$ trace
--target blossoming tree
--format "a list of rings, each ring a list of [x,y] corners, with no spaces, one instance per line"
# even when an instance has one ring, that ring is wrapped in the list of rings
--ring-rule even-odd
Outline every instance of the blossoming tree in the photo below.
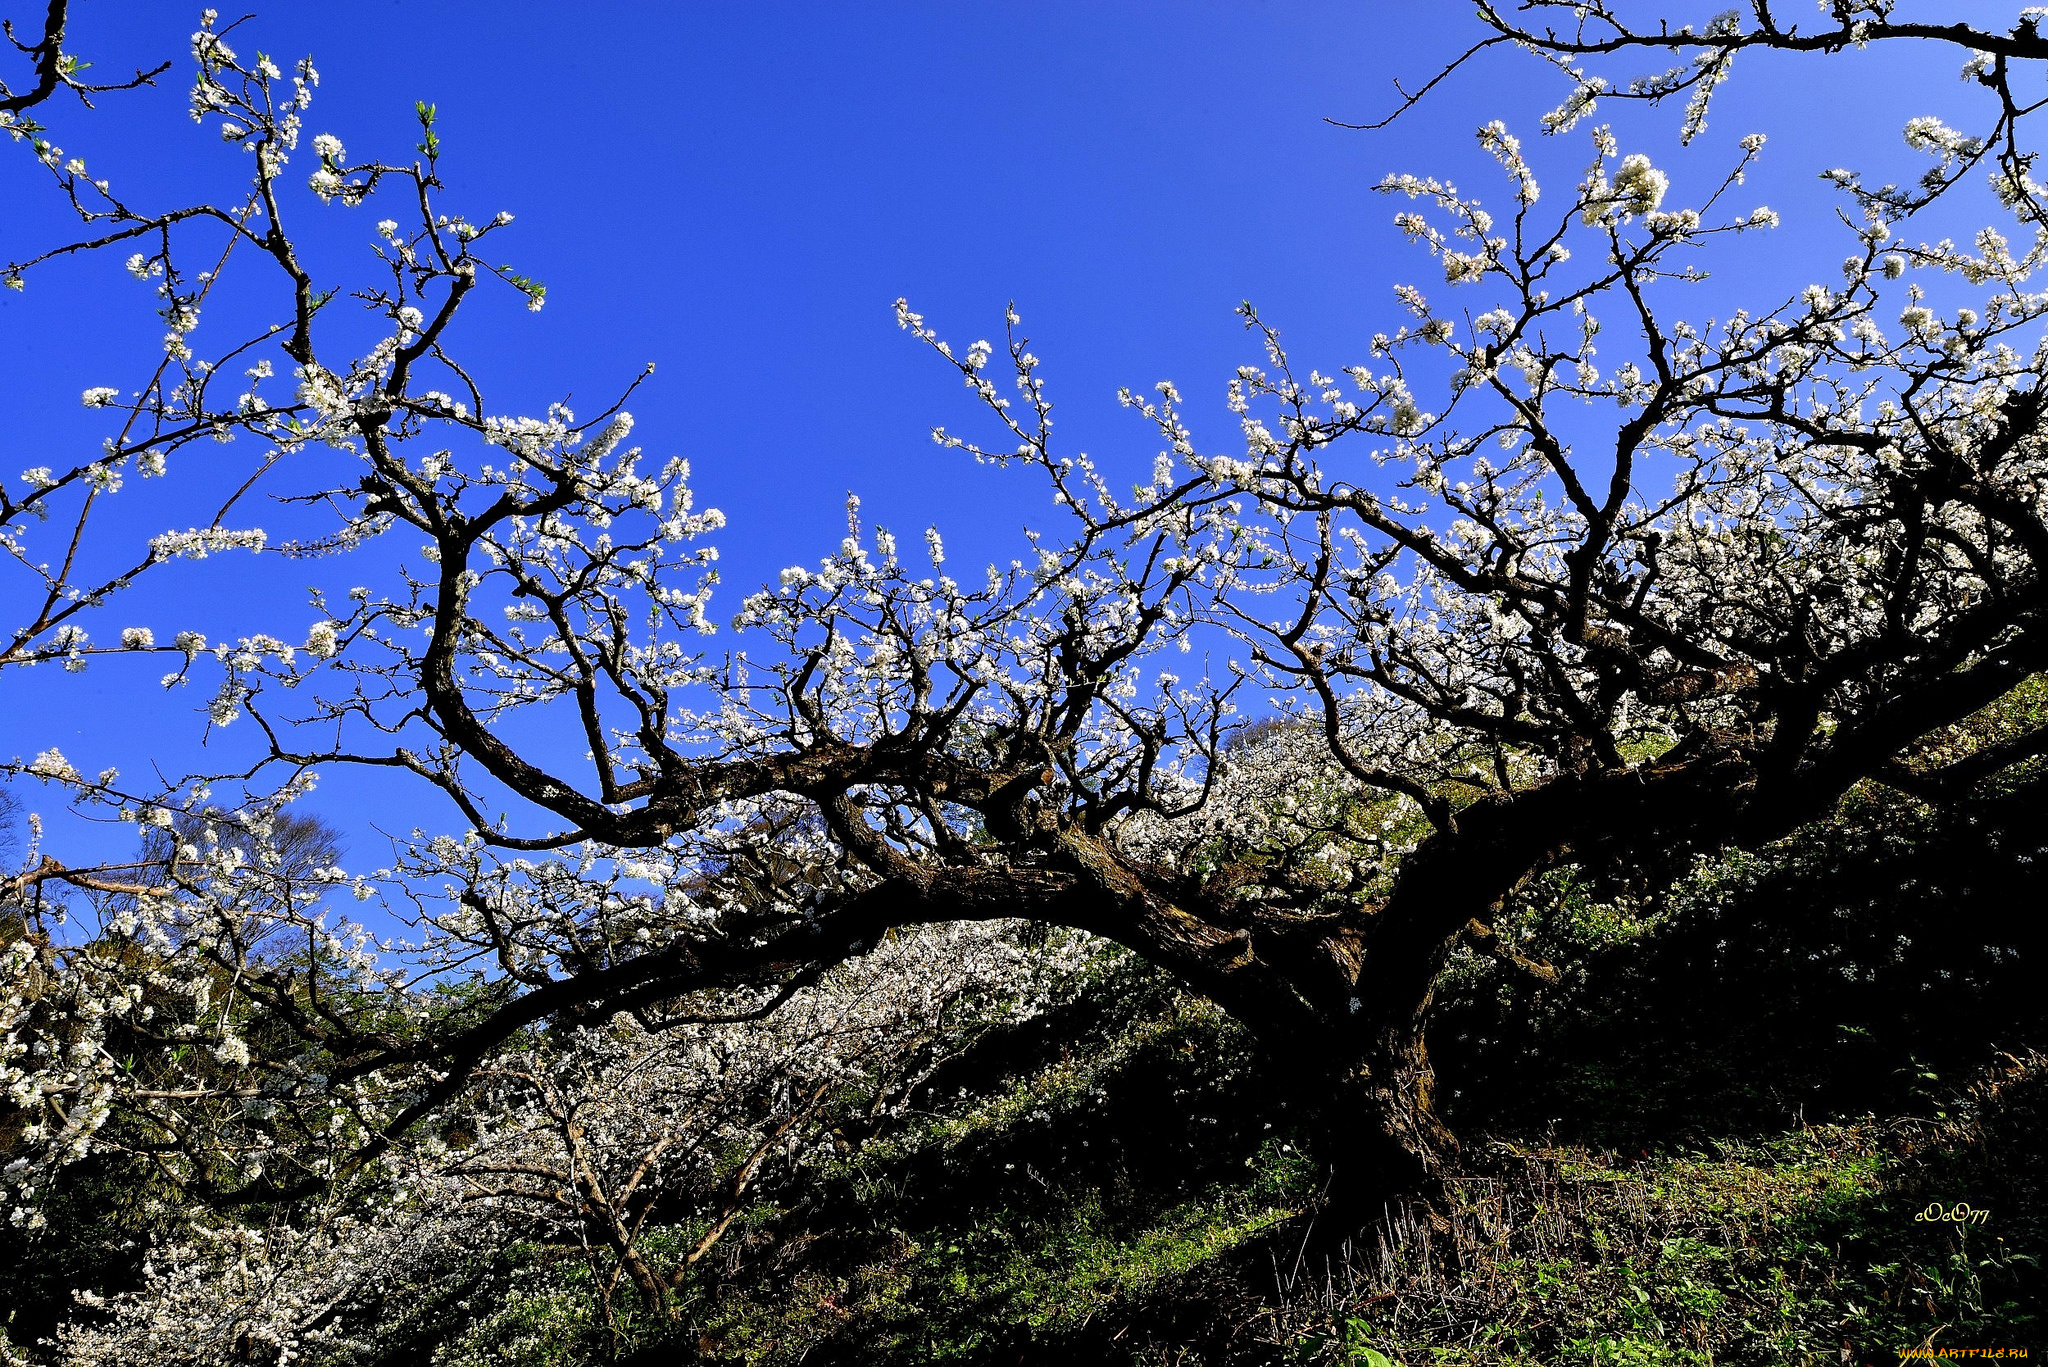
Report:
[[[694,508],[684,462],[644,459],[622,401],[593,416],[502,414],[455,355],[458,316],[493,275],[539,308],[543,287],[479,254],[510,216],[468,219],[444,209],[431,108],[413,161],[356,160],[330,135],[312,139],[311,193],[345,208],[383,202],[379,274],[353,292],[380,340],[346,359],[328,347],[334,296],[298,264],[285,175],[315,75],[239,59],[208,17],[192,111],[256,154],[248,201],[158,214],[131,208],[33,132],[24,141],[106,249],[151,240],[133,267],[166,291],[168,383],[96,396],[137,423],[77,478],[195,437],[240,433],[274,460],[324,448],[348,473],[305,499],[333,518],[310,552],[403,535],[424,565],[330,603],[299,647],[272,636],[169,647],[219,673],[214,721],[251,719],[270,791],[237,814],[207,816],[208,790],[137,791],[77,773],[53,750],[23,770],[150,826],[206,821],[144,880],[37,863],[8,885],[17,902],[64,878],[102,898],[107,933],[83,948],[34,921],[7,952],[18,986],[6,1084],[42,1154],[15,1178],[16,1200],[116,1120],[143,1127],[178,1177],[240,1202],[305,1196],[385,1160],[411,1131],[454,1116],[475,1088],[517,1084],[520,1041],[540,1025],[664,1032],[769,1018],[907,928],[966,922],[1044,921],[1116,941],[1232,1011],[1325,1107],[1328,1152],[1349,1195],[1432,1188],[1458,1154],[1434,1107],[1424,1028],[1439,970],[1467,942],[1542,976],[1491,924],[1528,881],[1572,863],[1667,880],[1697,853],[1779,837],[1870,781],[1940,800],[2048,751],[2042,731],[1957,747],[1954,728],[2048,665],[2040,295],[2026,288],[2036,255],[1987,228],[1970,248],[1913,242],[1891,222],[1919,201],[1869,191],[1840,273],[1789,301],[1711,321],[1683,316],[1697,253],[1776,223],[1770,210],[1731,202],[1761,138],[1716,178],[1681,185],[1597,127],[1585,176],[1548,202],[1509,129],[1480,129],[1506,186],[1499,213],[1436,179],[1390,178],[1402,228],[1473,308],[1403,290],[1409,320],[1344,369],[1300,368],[1249,306],[1266,357],[1228,382],[1239,430],[1227,450],[1198,440],[1173,385],[1125,397],[1158,454],[1131,492],[1053,436],[1052,403],[1014,311],[1001,341],[954,348],[903,301],[898,322],[965,383],[989,437],[934,433],[943,448],[1038,473],[1060,517],[1009,563],[961,574],[935,531],[906,546],[850,509],[842,543],[740,602],[727,650],[709,613],[718,512]],[[316,770],[346,763],[409,773],[441,794],[459,824],[373,875],[266,864],[261,841]],[[188,341],[202,286],[172,249],[186,231],[211,230],[279,274],[281,321],[242,352],[276,348],[292,392],[273,393],[261,354],[233,396]],[[341,887],[388,899],[414,926],[405,946],[336,924],[326,902]],[[1959,271],[1984,297],[1938,313],[1908,272]],[[1177,653],[1228,641],[1239,660],[1218,677],[1182,678]],[[596,1187],[568,1201],[587,1229],[630,1222]],[[588,751],[580,765],[520,740],[554,723]],[[525,1190],[481,1156],[456,1167],[508,1202]],[[242,542],[221,523],[166,540],[161,555]],[[1567,132],[1602,92],[1583,78],[1550,126]],[[102,1046],[116,1024],[139,1042],[145,1069]],[[566,1104],[528,1074],[536,1116]],[[241,1107],[191,1124],[199,1100]],[[50,252],[5,268],[28,280]]]

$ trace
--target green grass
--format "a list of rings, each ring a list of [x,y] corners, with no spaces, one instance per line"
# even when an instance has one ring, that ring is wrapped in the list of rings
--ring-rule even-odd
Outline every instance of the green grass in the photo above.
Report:
[[[1949,1118],[1807,1126],[1767,1141],[1629,1161],[1609,1151],[1502,1147],[1493,1176],[1461,1183],[1448,1231],[1433,1231],[1408,1215],[1379,1232],[1386,1244],[1349,1250],[1334,1284],[1293,1287],[1278,1318],[1296,1362],[1357,1363],[1366,1347],[1391,1362],[1486,1367],[1532,1364],[1894,1364],[1904,1350],[1933,1341],[1948,1346],[2041,1347],[2048,1331],[2039,1261],[2044,1247],[2042,1110],[2048,1098],[2048,1061],[2034,1058],[1995,1069]],[[1994,1214],[1985,1226],[1915,1221],[1914,1216],[1936,1199],[1988,1207]]]
[[[1048,1023],[958,1076],[997,1079],[978,1092],[937,1085],[948,1098],[789,1180],[751,1209],[681,1290],[674,1321],[651,1316],[622,1294],[608,1329],[579,1254],[529,1246],[499,1256],[437,1293],[395,1297],[391,1360],[451,1367],[560,1367],[608,1361],[772,1367],[945,1363],[1178,1364],[1338,1364],[1365,1367],[1759,1367],[1890,1364],[1915,1345],[2048,1348],[2039,1259],[2048,1248],[2043,1112],[2048,1110],[2048,1061],[2008,1059],[1966,1090],[1941,1090],[1920,1114],[1794,1126],[1772,1133],[1608,1147],[1539,1136],[1474,1138],[1447,1217],[1398,1210],[1322,1263],[1304,1253],[1320,1175],[1292,1101],[1268,1089],[1240,1031],[1210,1006],[1158,991],[1139,975],[1107,985],[1087,1009],[1094,1042],[1074,1048],[1076,1018]],[[1985,1225],[1915,1221],[1931,1200],[1989,1209]],[[659,1255],[698,1233],[681,1226],[653,1232]]]

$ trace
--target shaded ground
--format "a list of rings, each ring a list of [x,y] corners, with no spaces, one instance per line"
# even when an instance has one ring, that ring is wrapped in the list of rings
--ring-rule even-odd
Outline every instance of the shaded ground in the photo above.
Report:
[[[2029,1050],[2048,1046],[2037,793],[2026,791],[1937,818],[1870,798],[1773,851],[1700,868],[1662,900],[1561,878],[1535,889],[1498,929],[1562,974],[1546,987],[1472,954],[1448,975],[1431,1038],[1449,1114],[1470,1148],[1448,1221],[1396,1210],[1327,1263],[1304,1256],[1320,1178],[1308,1101],[1277,1090],[1239,1029],[1127,958],[1106,958],[1088,989],[1050,1016],[994,1031],[926,1084],[909,1114],[883,1123],[846,1115],[833,1157],[772,1183],[683,1289],[678,1320],[662,1322],[622,1304],[616,1341],[605,1328],[578,1251],[528,1246],[480,1257],[455,1249],[428,1285],[390,1287],[375,1315],[381,1365],[557,1367],[609,1361],[655,1364],[1169,1363],[1518,1364],[1885,1364],[1914,1346],[2048,1349],[2048,1191],[2048,1064]],[[147,1233],[119,1174],[77,1168],[71,1264],[41,1265],[0,1240],[17,1313],[58,1314],[57,1291],[83,1277],[113,1288]],[[1981,1222],[1918,1219],[1930,1206],[1986,1212]],[[681,1247],[701,1231],[677,1225],[654,1238]]]

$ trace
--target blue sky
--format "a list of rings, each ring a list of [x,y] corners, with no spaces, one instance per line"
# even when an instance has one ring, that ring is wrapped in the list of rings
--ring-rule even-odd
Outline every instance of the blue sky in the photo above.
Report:
[[[1234,365],[1260,359],[1231,310],[1250,298],[1308,366],[1363,362],[1366,338],[1399,322],[1391,286],[1409,280],[1442,290],[1441,275],[1388,225],[1395,206],[1369,189],[1387,171],[1435,174],[1506,202],[1471,134],[1486,119],[1507,119],[1561,193],[1588,158],[1583,136],[1537,146],[1536,120],[1565,87],[1530,58],[1501,54],[1455,79],[1388,131],[1348,132],[1324,120],[1369,120],[1476,35],[1462,3],[665,4],[306,0],[261,7],[234,41],[287,61],[310,51],[325,78],[307,130],[338,134],[356,155],[405,156],[416,98],[439,105],[452,202],[474,218],[514,211],[504,257],[550,287],[541,315],[501,299],[460,340],[504,411],[535,413],[565,393],[594,409],[647,360],[660,369],[634,405],[643,446],[692,459],[699,502],[727,511],[719,618],[784,564],[815,561],[842,535],[844,494],[858,491],[870,518],[906,533],[937,522],[957,558],[1010,557],[1026,522],[1049,523],[1050,499],[1027,475],[978,469],[931,446],[930,425],[976,430],[958,383],[896,329],[889,304],[903,294],[956,344],[999,333],[1004,303],[1016,300],[1058,402],[1066,439],[1112,466],[1147,467],[1156,443],[1114,404],[1116,387],[1176,379],[1207,448],[1234,442],[1221,391]],[[1781,210],[1786,227],[1713,260],[1717,275],[1687,312],[1705,314],[1830,278],[1847,244],[1816,172],[1832,164],[1917,175],[1897,131],[1907,116],[1974,109],[1952,54],[1872,51],[1825,63],[1760,59],[1738,67],[1702,140],[1677,153],[1674,111],[1610,110],[1626,150],[1647,150],[1673,173],[1673,204],[1717,176],[1746,132],[1773,138],[1746,197]],[[0,298],[1,469],[68,464],[103,434],[75,397],[87,385],[136,383],[161,330],[112,258],[73,263]],[[62,145],[148,203],[231,187],[240,156],[183,116],[192,13],[162,0],[76,0],[71,46],[107,72],[176,57],[160,88],[44,113]],[[109,660],[76,677],[45,668],[0,676],[0,754],[25,756],[55,743],[82,769],[220,767],[246,737],[231,731],[198,754],[205,689],[156,690],[162,662]],[[96,637],[132,624],[299,638],[311,620],[306,584],[365,582],[368,567],[271,559],[181,565],[101,618]],[[375,844],[366,827],[439,817],[435,803],[336,774],[314,805]],[[62,228],[19,154],[0,163],[0,258],[52,241]],[[318,209],[308,198],[296,211],[328,280],[345,285],[365,261],[375,210]],[[104,531],[117,540],[189,525],[206,478],[128,489]],[[67,858],[114,849],[126,834],[69,832]],[[1952,3],[1940,11],[1990,21],[2000,8]],[[0,0],[23,23],[41,7]]]

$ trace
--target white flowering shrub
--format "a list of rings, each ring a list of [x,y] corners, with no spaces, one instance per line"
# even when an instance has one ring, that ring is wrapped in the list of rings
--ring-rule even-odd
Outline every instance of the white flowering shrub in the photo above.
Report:
[[[738,1003],[652,1032],[626,1016],[524,1041],[487,1059],[466,1097],[387,1153],[379,1164],[267,1226],[198,1223],[183,1244],[150,1249],[140,1290],[111,1297],[83,1293],[78,1318],[58,1335],[58,1360],[67,1363],[192,1364],[233,1360],[258,1348],[273,1361],[374,1361],[389,1287],[424,1285],[520,1240],[579,1250],[610,1321],[613,1292],[622,1282],[655,1312],[733,1220],[765,1171],[786,1179],[832,1149],[828,1128],[851,1109],[871,1118],[901,1106],[924,1079],[988,1028],[1039,1011],[1091,951],[1078,938],[1026,953],[1007,926],[928,927],[890,940],[764,1017]],[[290,1104],[254,1096],[240,1108],[285,1147],[308,1141],[284,1122]],[[692,1230],[686,1249],[668,1266],[645,1246],[649,1229],[680,1224]]]
[[[80,1295],[80,1318],[59,1329],[53,1361],[83,1367],[127,1362],[152,1367],[191,1367],[237,1361],[342,1363],[376,1361],[379,1345],[355,1332],[361,1318],[350,1313],[378,1301],[383,1286],[441,1270],[452,1247],[475,1246],[501,1234],[484,1215],[452,1202],[408,1211],[388,1206],[361,1217],[328,1205],[301,1213],[297,1221],[256,1228],[233,1222],[196,1228],[186,1243],[151,1249],[143,1266],[143,1289],[109,1298],[86,1291]]]

